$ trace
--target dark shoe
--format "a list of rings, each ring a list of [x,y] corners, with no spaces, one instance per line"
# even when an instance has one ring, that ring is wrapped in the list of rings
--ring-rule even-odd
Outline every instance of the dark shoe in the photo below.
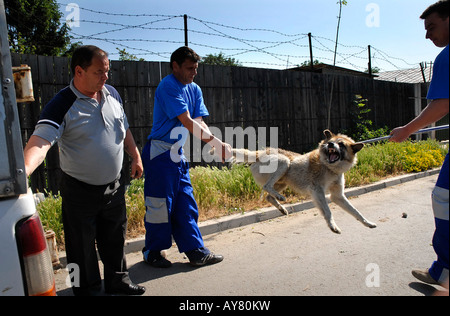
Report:
[[[147,263],[156,268],[169,268],[173,265],[172,264],[169,260],[165,259],[160,253],[154,253],[150,254],[150,252],[145,250],[145,247],[142,252],[143,252],[143,260]]]
[[[216,255],[212,253],[206,255],[202,258],[199,260],[190,261],[190,264],[195,267],[199,267],[207,265],[211,265],[219,263],[223,261],[224,257],[220,255]]]
[[[137,296],[138,295],[142,295],[145,293],[146,289],[145,287],[137,285],[133,283],[121,283],[120,285],[113,288],[105,289],[106,294],[116,294],[129,295],[133,295]]]
[[[156,268],[168,268],[172,267],[172,263],[166,259],[162,257],[158,259],[154,259],[150,261],[145,261],[148,263],[152,266]]]

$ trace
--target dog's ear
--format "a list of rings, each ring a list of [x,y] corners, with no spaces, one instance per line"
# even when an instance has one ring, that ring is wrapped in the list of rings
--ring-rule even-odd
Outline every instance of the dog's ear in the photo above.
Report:
[[[332,138],[333,137],[333,133],[329,130],[328,129],[324,131],[324,135],[325,135],[327,140]]]
[[[352,149],[355,154],[361,150],[363,150],[361,149],[365,146],[364,145],[363,143],[358,143],[351,145]]]

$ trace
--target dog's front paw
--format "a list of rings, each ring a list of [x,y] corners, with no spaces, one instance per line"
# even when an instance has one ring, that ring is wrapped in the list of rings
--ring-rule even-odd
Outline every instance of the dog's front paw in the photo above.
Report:
[[[370,228],[376,228],[377,226],[376,224],[368,221],[366,221],[365,220],[364,225]]]
[[[335,223],[330,223],[329,226],[332,231],[337,234],[341,234],[342,231],[341,230]]]
[[[289,211],[283,206],[282,205],[279,209],[282,214],[287,216],[289,215]]]
[[[341,228],[335,227],[330,229],[332,230],[332,231],[337,234],[341,234],[343,232],[339,229]]]

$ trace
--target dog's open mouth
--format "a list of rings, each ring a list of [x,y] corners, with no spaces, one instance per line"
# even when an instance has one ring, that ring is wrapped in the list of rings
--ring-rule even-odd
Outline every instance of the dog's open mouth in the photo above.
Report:
[[[331,164],[335,163],[341,159],[339,152],[335,149],[333,148],[329,148],[328,151],[328,160]]]

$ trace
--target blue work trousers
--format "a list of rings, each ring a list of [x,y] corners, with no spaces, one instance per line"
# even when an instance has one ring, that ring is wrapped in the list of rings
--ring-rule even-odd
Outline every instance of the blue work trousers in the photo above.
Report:
[[[194,197],[189,172],[189,165],[182,153],[182,149],[180,149],[178,161],[173,161],[170,151],[166,151],[150,160],[151,142],[149,141],[146,145],[143,150],[142,158],[145,172],[145,185],[144,189],[146,210],[145,221],[146,235],[145,248],[151,252],[158,252],[162,250],[169,249],[172,245],[172,235],[178,247],[180,253],[187,253],[189,258],[189,252],[196,251],[199,249],[206,249],[198,226],[198,207]]]
[[[443,283],[449,278],[449,155],[447,155],[442,168],[432,196],[433,209],[434,213],[436,228],[433,239],[433,246],[437,255],[437,259],[429,270],[430,275],[438,282]]]

